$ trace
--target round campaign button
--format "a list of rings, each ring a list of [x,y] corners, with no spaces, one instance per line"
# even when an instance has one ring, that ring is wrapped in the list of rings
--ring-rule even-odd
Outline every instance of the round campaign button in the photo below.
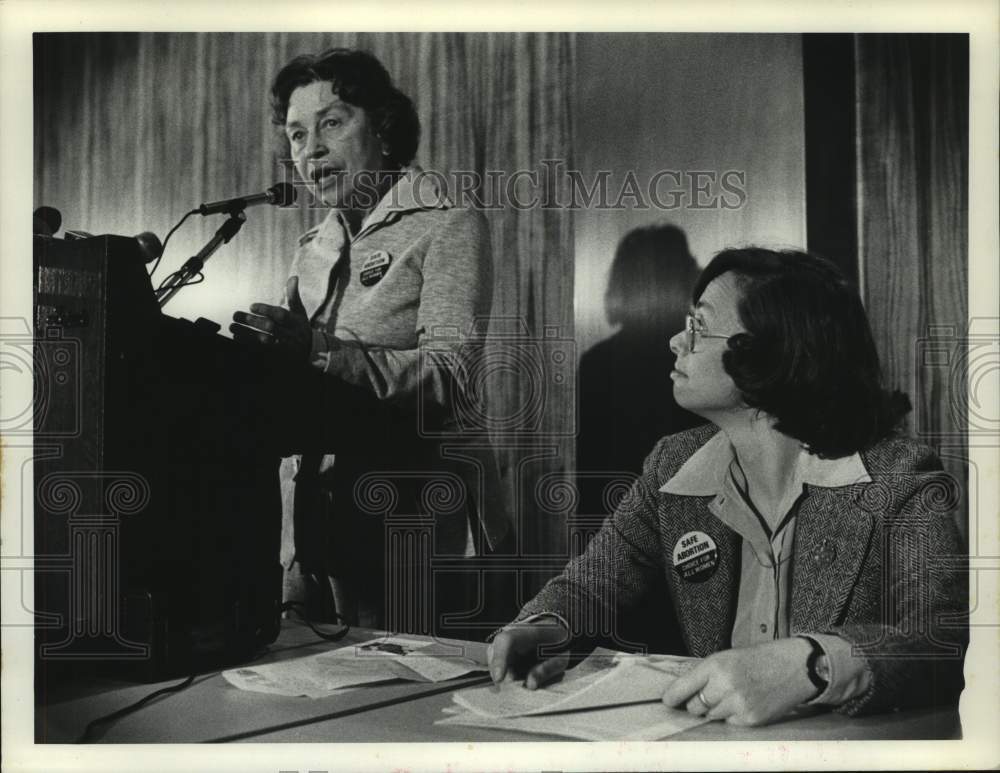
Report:
[[[673,549],[673,564],[675,570],[683,580],[690,582],[702,582],[710,578],[716,572],[719,559],[717,546],[713,539],[705,533],[700,531],[692,531],[685,534],[678,540]]]
[[[383,278],[387,272],[392,261],[391,255],[387,252],[382,250],[378,250],[367,257],[361,268],[360,276],[360,280],[363,286],[367,287],[375,284]]]

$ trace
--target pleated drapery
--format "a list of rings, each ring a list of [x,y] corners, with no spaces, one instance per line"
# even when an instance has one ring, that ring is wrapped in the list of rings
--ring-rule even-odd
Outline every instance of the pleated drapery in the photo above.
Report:
[[[35,37],[35,204],[59,208],[66,228],[130,235],[149,230],[163,237],[185,212],[203,202],[262,190],[289,173],[282,139],[270,122],[268,88],[278,69],[293,56],[340,45],[372,51],[415,102],[424,129],[416,161],[430,171],[499,172],[504,181],[519,170],[539,172],[541,161],[557,159],[571,167],[574,37],[566,34],[256,33],[149,33],[59,34]],[[518,547],[528,554],[564,551],[564,519],[537,515],[536,482],[571,468],[574,430],[573,271],[572,213],[569,209],[512,206],[480,185],[471,193],[497,206],[485,210],[491,226],[495,263],[494,328],[480,385],[486,396],[493,440],[500,459],[507,507],[519,523]],[[226,326],[233,311],[257,300],[275,302],[280,297],[297,238],[326,213],[309,209],[304,195],[292,211],[263,207],[251,209],[242,232],[205,265],[206,282],[183,290],[165,311],[175,316],[206,317]],[[223,219],[194,217],[172,237],[156,280],[178,267],[209,240]],[[568,201],[563,180],[554,180],[555,200]],[[540,367],[517,369],[524,356]],[[522,425],[503,418],[529,416]],[[554,367],[549,353],[563,349]]]
[[[978,484],[968,477],[967,412],[972,405],[970,432],[989,431],[989,421],[976,423],[977,359],[988,366],[992,358],[990,341],[978,342],[968,319],[968,210],[969,52],[967,35],[855,35],[857,58],[859,185],[859,249],[864,297],[888,383],[907,392],[914,404],[906,429],[920,440],[935,446],[961,489],[943,496],[942,508],[951,496],[962,498]],[[960,527],[965,528],[965,516],[959,513]]]

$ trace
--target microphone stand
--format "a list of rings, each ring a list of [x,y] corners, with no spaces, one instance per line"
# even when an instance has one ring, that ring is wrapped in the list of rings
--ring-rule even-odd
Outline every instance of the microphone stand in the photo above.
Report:
[[[217,231],[214,236],[199,253],[187,260],[180,270],[171,275],[157,291],[160,308],[164,307],[175,294],[201,271],[205,263],[224,243],[228,243],[239,231],[246,221],[246,216],[243,208],[237,205],[229,212],[230,216]]]

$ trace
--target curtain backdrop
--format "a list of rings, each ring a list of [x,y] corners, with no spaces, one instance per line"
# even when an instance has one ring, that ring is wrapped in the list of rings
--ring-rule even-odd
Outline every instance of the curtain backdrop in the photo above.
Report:
[[[972,492],[979,483],[967,477],[966,413],[976,386],[965,379],[967,365],[975,372],[975,350],[966,355],[968,268],[968,37],[964,35],[857,35],[856,39],[859,130],[859,252],[867,309],[889,384],[908,392],[914,406],[907,429],[918,438],[937,447],[948,470]]]
[[[35,37],[35,204],[60,208],[65,227],[99,233],[135,234],[149,229],[163,238],[184,212],[205,201],[262,190],[281,177],[283,145],[269,119],[268,88],[279,67],[295,55],[341,45],[368,49],[381,59],[402,90],[413,98],[424,128],[416,162],[437,171],[538,170],[542,159],[560,159],[572,166],[570,98],[574,74],[574,38],[564,34],[410,34],[406,33],[236,34],[50,34]],[[529,430],[512,433],[493,431],[509,506],[520,522],[519,546],[525,553],[564,551],[565,513],[541,515],[536,494],[537,481],[559,476],[573,464],[574,360],[546,361],[549,340],[573,340],[573,251],[570,210],[503,206],[486,212],[491,224],[495,264],[494,331],[480,383],[493,417],[532,416],[535,424],[500,422],[500,428]],[[279,299],[297,238],[324,214],[307,209],[304,195],[296,210],[255,207],[240,235],[207,263],[204,284],[185,289],[165,310],[174,316],[207,317],[226,326],[232,311],[254,301]],[[156,282],[201,248],[221,223],[221,217],[190,219],[171,239]],[[540,361],[538,372],[513,367],[526,355]]]

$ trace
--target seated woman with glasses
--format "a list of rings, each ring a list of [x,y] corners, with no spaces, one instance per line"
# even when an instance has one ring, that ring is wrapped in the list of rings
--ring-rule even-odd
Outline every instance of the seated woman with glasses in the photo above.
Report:
[[[599,643],[627,647],[619,633],[637,609],[659,608],[674,621],[681,652],[704,659],[665,689],[664,704],[739,725],[769,724],[803,705],[829,706],[850,715],[955,701],[961,689],[967,606],[963,559],[954,518],[958,488],[930,449],[894,433],[910,401],[883,388],[879,361],[861,300],[835,266],[809,254],[749,248],[720,252],[699,278],[685,329],[669,340],[678,360],[671,376],[677,403],[712,423],[661,439],[646,460],[642,475],[586,549],[523,608],[516,621],[496,634],[489,651],[493,680],[522,679],[533,689],[562,674],[573,652]]]

